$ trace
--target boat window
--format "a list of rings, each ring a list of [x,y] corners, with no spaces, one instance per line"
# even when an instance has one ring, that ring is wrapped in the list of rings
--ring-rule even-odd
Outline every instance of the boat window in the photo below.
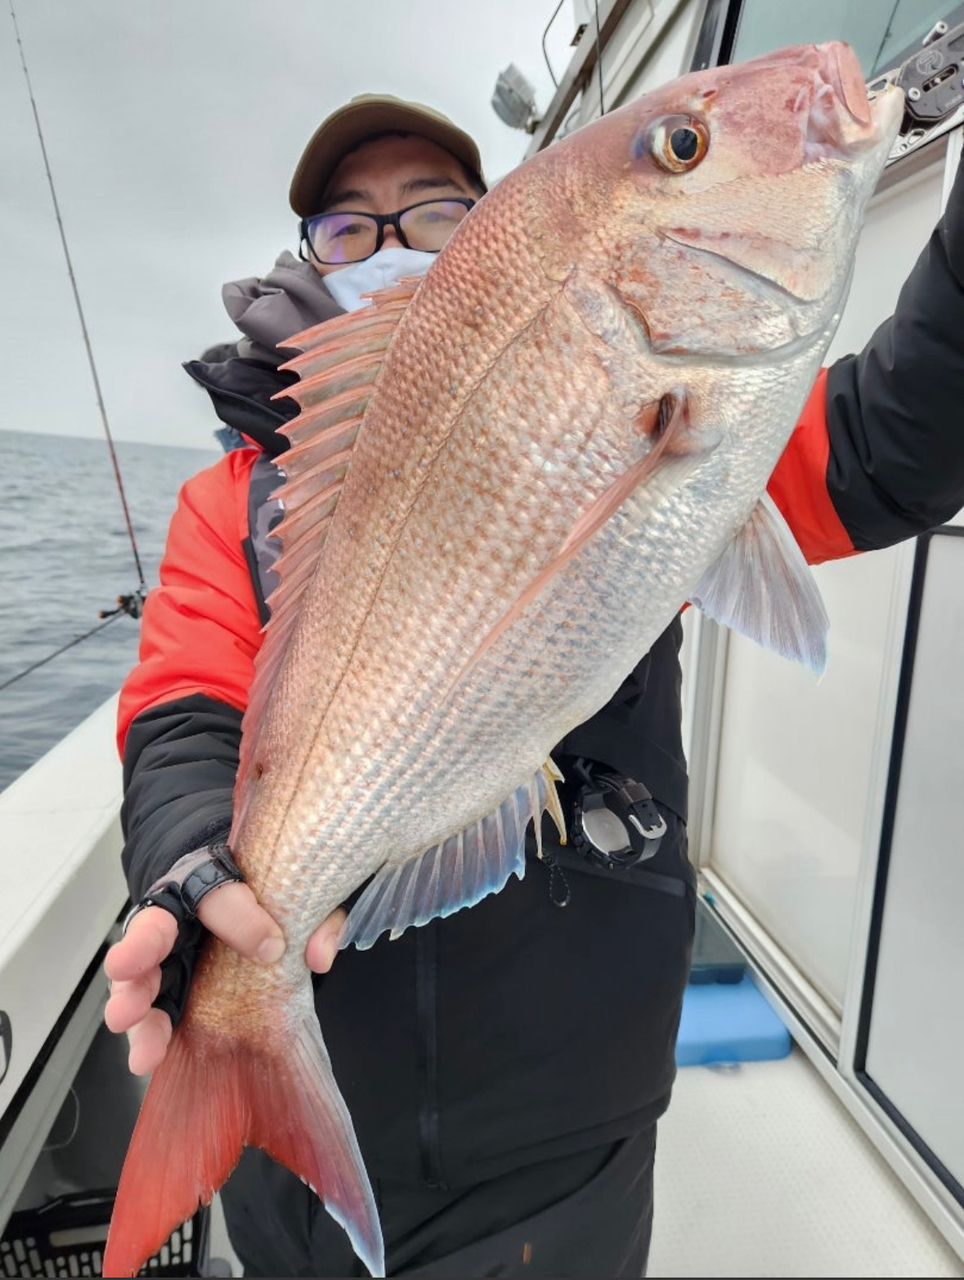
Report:
[[[857,53],[867,78],[898,64],[911,54],[939,21],[945,20],[952,26],[964,21],[964,4],[930,3],[926,0],[810,0],[804,5],[794,0],[744,0],[731,61],[742,62],[779,48],[799,44],[838,40],[848,42]]]

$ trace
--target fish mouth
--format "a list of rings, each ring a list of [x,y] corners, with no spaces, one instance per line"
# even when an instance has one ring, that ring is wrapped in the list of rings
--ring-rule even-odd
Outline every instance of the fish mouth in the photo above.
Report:
[[[833,159],[852,162],[865,154],[874,153],[884,146],[889,149],[898,130],[903,114],[903,92],[890,84],[882,92],[868,96],[860,63],[850,46],[835,42],[811,47],[813,78],[810,85],[801,88],[797,105],[806,110],[803,94],[810,93],[804,142],[805,162]]]
[[[826,84],[832,88],[837,100],[857,125],[866,128],[872,124],[867,93],[860,64],[850,47],[836,42],[817,46],[818,53],[822,55],[821,73]]]
[[[817,270],[823,264],[819,254],[809,249],[796,249],[782,241],[762,235],[744,235],[729,232],[709,233],[696,228],[673,227],[663,229],[662,234],[668,240],[719,264],[724,263],[739,272],[752,287],[778,305],[787,301],[800,305],[819,304],[826,297],[829,287],[824,271]],[[779,276],[769,274],[766,264],[768,258],[780,268]]]

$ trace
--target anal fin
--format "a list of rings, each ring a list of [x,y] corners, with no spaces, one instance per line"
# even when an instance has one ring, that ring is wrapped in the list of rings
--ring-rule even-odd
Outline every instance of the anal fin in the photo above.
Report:
[[[551,759],[526,783],[509,796],[497,810],[401,865],[388,865],[378,873],[352,909],[341,945],[368,949],[387,930],[394,941],[410,926],[422,926],[434,918],[447,916],[501,890],[513,873],[521,880],[525,870],[525,837],[529,822],[533,821],[541,857],[541,816],[548,811],[565,843],[564,819],[555,784],[563,778]]]

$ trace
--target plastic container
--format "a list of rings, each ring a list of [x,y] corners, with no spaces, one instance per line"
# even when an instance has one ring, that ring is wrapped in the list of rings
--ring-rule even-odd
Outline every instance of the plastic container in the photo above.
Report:
[[[686,990],[676,1050],[676,1060],[679,1067],[718,1064],[722,1065],[782,1059],[791,1052],[792,1044],[790,1033],[748,974],[738,983],[711,983],[691,985]]]

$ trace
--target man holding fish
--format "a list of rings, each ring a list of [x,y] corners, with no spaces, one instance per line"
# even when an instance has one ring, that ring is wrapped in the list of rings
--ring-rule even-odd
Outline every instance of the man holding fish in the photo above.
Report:
[[[896,90],[868,102],[857,60],[845,46],[826,44],[693,75],[638,100],[533,158],[486,196],[473,141],[433,110],[387,98],[359,98],[326,120],[308,145],[291,184],[304,258],[283,254],[269,276],[224,289],[241,342],[187,368],[249,444],[186,485],[144,623],[141,661],[122,693],[126,868],[137,913],[108,959],[110,1027],[130,1034],[132,1070],[155,1073],[120,1185],[105,1274],[129,1274],[242,1163],[223,1194],[233,1240],[249,1275],[427,1275],[642,1275],[650,1236],[655,1122],[668,1105],[695,897],[685,844],[686,774],[680,734],[679,610],[688,601],[786,655],[823,669],[826,620],[807,565],[891,544],[950,518],[964,503],[964,456],[956,410],[964,400],[964,195],[960,181],[898,304],[863,352],[818,371],[840,311],[860,219],[901,118]],[[543,811],[574,838],[564,850]]]

